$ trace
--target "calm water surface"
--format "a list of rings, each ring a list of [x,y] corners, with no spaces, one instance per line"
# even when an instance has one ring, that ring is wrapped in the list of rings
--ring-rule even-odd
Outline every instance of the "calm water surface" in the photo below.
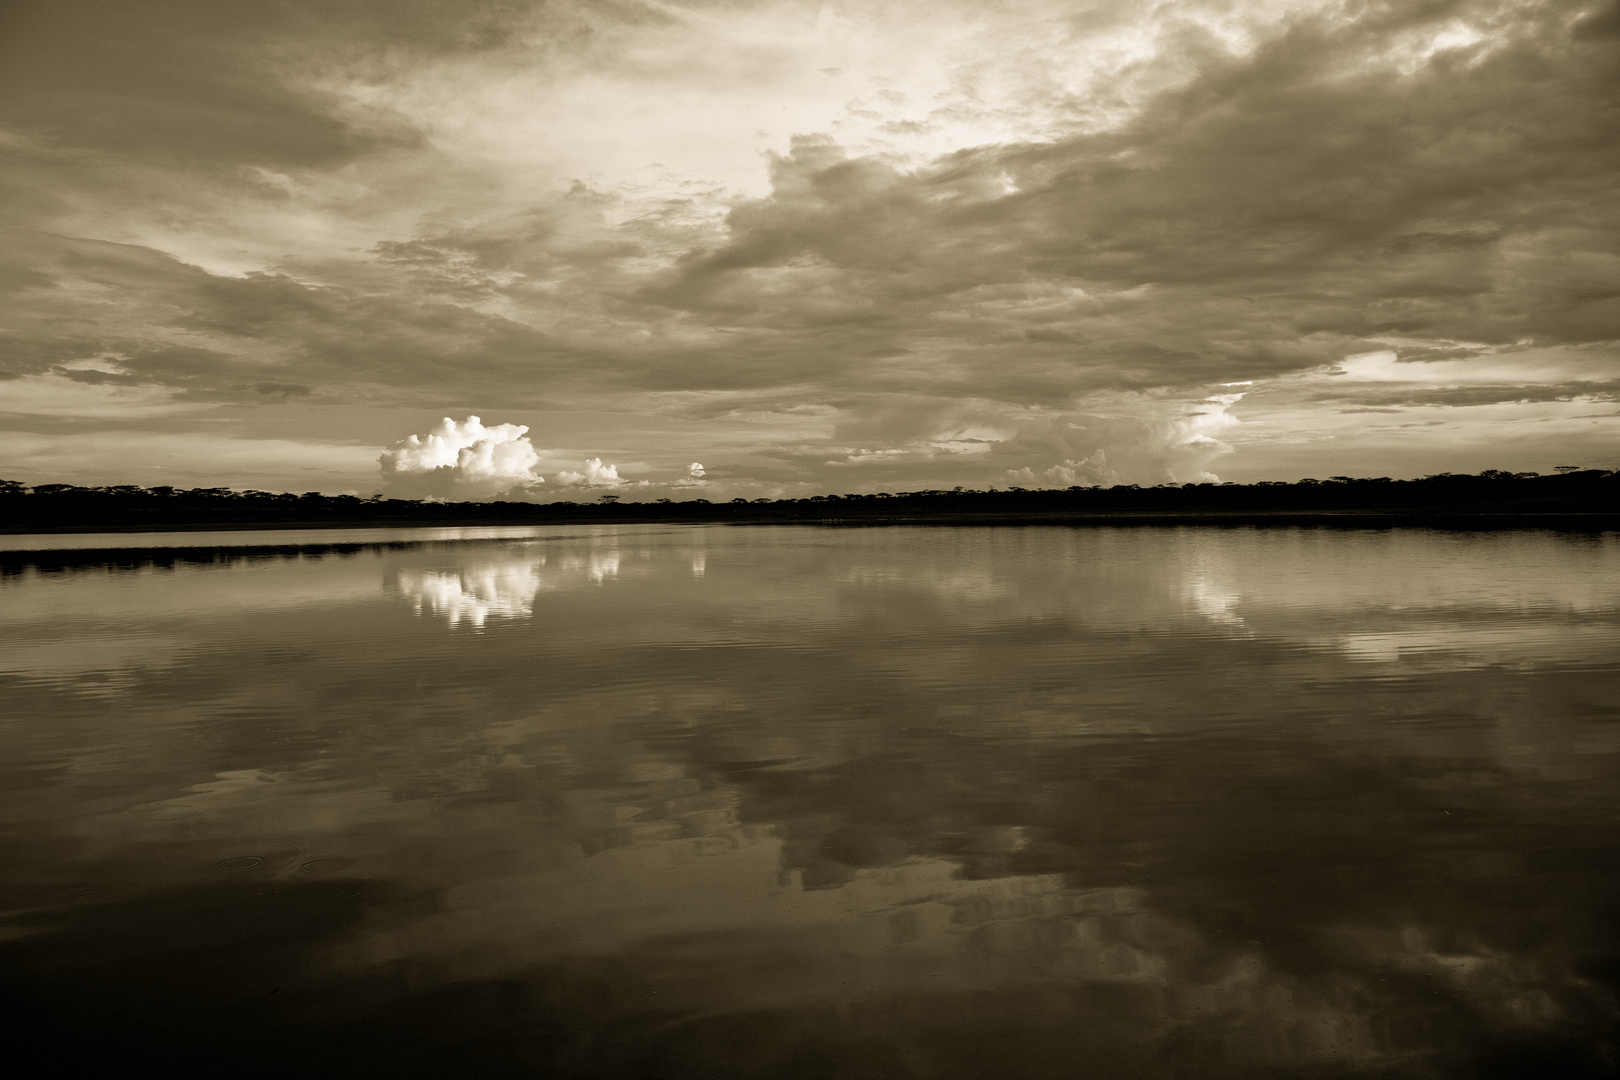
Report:
[[[324,542],[299,552],[139,550],[153,538],[51,540],[124,552],[0,555],[1,1015],[35,1075],[152,1066],[211,1075],[653,1077],[1573,1077],[1613,1075],[1620,965],[1620,537],[1519,533],[1211,529],[563,527],[466,533],[164,538],[167,544]]]

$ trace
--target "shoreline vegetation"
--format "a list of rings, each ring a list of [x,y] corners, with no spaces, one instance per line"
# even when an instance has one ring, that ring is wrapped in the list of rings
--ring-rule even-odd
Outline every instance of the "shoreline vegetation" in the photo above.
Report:
[[[1053,489],[938,490],[713,502],[702,498],[632,502],[611,491],[590,502],[436,502],[339,495],[275,493],[217,488],[32,486],[0,479],[0,533],[130,532],[302,528],[411,527],[611,523],[856,524],[940,523],[1195,524],[1228,525],[1273,524],[1426,524],[1477,527],[1620,528],[1620,471],[1564,467],[1549,475],[1491,470],[1475,475],[1445,473],[1409,480],[1340,477],[1292,482],[1163,484]]]

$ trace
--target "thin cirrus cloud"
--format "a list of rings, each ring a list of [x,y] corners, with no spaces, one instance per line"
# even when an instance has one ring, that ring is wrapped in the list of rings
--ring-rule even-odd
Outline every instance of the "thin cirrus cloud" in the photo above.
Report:
[[[428,409],[530,428],[536,459],[590,487],[634,480],[747,495],[965,484],[1041,485],[1288,476],[1430,468],[1547,468],[1573,446],[1597,464],[1615,464],[1613,398],[1620,371],[1619,131],[1620,7],[1588,0],[1135,5],[864,3],[355,4],[117,3],[64,0],[9,6],[0,59],[0,221],[0,373],[27,393],[3,409],[31,445],[159,429],[224,442],[326,423],[329,444],[354,444],[352,409],[399,411],[392,444]],[[123,480],[121,459],[80,457],[74,476]],[[619,462],[588,467],[558,445],[611,447]],[[1523,437],[1482,438],[1507,407]],[[35,456],[0,466],[61,480]]]

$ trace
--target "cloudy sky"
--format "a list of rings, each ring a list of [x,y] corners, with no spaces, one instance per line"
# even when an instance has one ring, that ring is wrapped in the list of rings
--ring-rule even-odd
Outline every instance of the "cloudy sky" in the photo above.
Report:
[[[844,0],[10,0],[0,17],[0,475],[22,480],[369,492],[410,478],[527,482],[546,499],[632,483],[645,496],[748,496],[941,487],[1391,475],[1620,463],[1620,7],[1614,0]]]

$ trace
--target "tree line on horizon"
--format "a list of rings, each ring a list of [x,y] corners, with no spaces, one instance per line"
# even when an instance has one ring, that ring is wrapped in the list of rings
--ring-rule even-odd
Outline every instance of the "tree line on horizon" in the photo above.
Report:
[[[944,514],[995,515],[1118,513],[1438,512],[1451,513],[1620,513],[1620,471],[1561,466],[1552,474],[1487,470],[1478,474],[1441,473],[1410,480],[1337,476],[1322,480],[1092,486],[1057,489],[941,489],[712,502],[704,498],[626,503],[618,493],[607,493],[590,502],[445,502],[342,495],[277,493],[219,487],[186,489],[129,485],[87,487],[58,483],[31,485],[0,479],[0,522],[13,531],[29,529],[244,524],[380,524],[462,522],[498,523],[574,520],[814,520]]]

